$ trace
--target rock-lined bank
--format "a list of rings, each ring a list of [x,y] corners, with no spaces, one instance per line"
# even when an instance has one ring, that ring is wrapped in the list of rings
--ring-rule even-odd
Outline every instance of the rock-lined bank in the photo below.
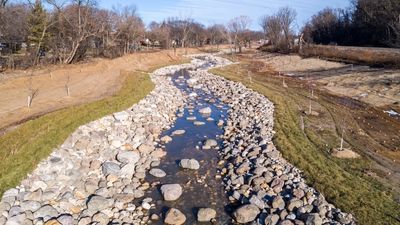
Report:
[[[355,220],[352,215],[343,212],[325,200],[322,194],[306,184],[301,171],[286,161],[272,143],[273,132],[273,114],[274,106],[267,98],[247,88],[242,84],[230,81],[201,70],[191,72],[191,78],[197,80],[196,86],[219,97],[222,101],[230,106],[228,122],[224,128],[224,145],[220,152],[221,160],[219,164],[224,165],[220,172],[224,182],[230,201],[238,205],[237,210],[232,215],[236,222],[241,223],[264,224],[270,225],[279,224],[285,225],[298,224],[316,225],[323,224],[355,224]]]
[[[156,71],[151,76],[156,88],[145,98],[128,110],[105,117],[80,127],[57,149],[45,160],[38,165],[37,169],[16,187],[5,192],[0,203],[0,224],[12,225],[17,224],[89,224],[93,222],[97,224],[119,223],[134,224],[145,223],[148,219],[146,211],[141,205],[134,205],[133,200],[143,197],[150,184],[145,181],[146,171],[153,165],[159,164],[160,158],[167,154],[164,150],[156,147],[156,141],[162,130],[170,127],[176,119],[175,112],[184,105],[185,99],[180,90],[174,86],[170,78],[162,75],[170,74],[185,68],[194,67],[190,64],[162,68]],[[147,209],[149,204],[142,204]]]

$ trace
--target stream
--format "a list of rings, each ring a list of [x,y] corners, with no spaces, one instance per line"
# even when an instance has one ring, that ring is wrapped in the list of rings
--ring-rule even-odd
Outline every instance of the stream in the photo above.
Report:
[[[215,224],[229,224],[231,220],[228,200],[224,191],[224,187],[220,178],[216,179],[217,174],[218,154],[218,147],[207,150],[202,149],[203,142],[208,139],[216,139],[220,147],[222,143],[220,137],[223,133],[223,128],[216,125],[219,120],[226,121],[228,107],[213,96],[205,93],[200,89],[190,87],[186,81],[190,78],[188,71],[182,70],[170,76],[175,85],[189,97],[184,109],[177,112],[178,117],[171,129],[164,131],[161,136],[169,135],[173,138],[172,141],[164,145],[168,155],[161,161],[159,168],[165,171],[168,174],[162,178],[156,178],[151,175],[147,176],[150,183],[159,182],[157,186],[153,187],[151,191],[150,196],[156,204],[156,208],[149,211],[151,216],[154,212],[162,218],[153,224],[162,224],[164,214],[171,207],[176,208],[183,212],[186,216],[186,224],[197,224],[197,212],[199,208],[212,208],[217,211],[217,215]],[[183,187],[183,194],[178,200],[170,202],[164,201],[160,191],[161,184],[172,184],[177,183]],[[179,161],[184,158],[195,159],[200,162],[200,170],[195,170],[183,169],[179,167]],[[208,115],[199,114],[199,110],[205,107],[211,108],[212,113]],[[178,136],[173,136],[172,133],[177,130],[185,130],[185,134]],[[203,122],[205,125],[194,125],[194,121]],[[196,117],[196,120],[188,120],[187,117]]]

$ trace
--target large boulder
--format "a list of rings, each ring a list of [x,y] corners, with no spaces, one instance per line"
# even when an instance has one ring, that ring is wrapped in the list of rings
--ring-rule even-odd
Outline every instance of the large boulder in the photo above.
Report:
[[[160,189],[162,194],[165,201],[174,201],[178,199],[182,194],[182,187],[178,184],[164,184],[166,185],[162,185]]]
[[[237,209],[233,214],[234,217],[236,221],[237,222],[242,224],[254,221],[260,212],[259,208],[257,206],[250,204],[246,204],[248,205],[244,205]]]

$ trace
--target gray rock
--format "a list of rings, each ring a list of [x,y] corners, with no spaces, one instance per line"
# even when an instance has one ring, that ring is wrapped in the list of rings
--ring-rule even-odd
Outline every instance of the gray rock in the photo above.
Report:
[[[99,212],[94,215],[93,214],[92,221],[97,222],[98,225],[105,225],[109,224],[110,221],[108,216],[105,214],[101,212]]]
[[[198,161],[194,159],[182,159],[181,161],[180,159],[179,165],[181,168],[194,170],[198,170],[200,167],[200,165]]]
[[[20,206],[14,205],[16,206],[12,206],[9,211],[8,213],[8,217],[12,217],[19,214],[23,212],[22,208]]]
[[[166,175],[165,171],[162,170],[157,168],[154,168],[150,170],[149,173],[150,174],[155,177],[162,178],[160,177],[165,177]]]
[[[20,205],[23,211],[30,211],[34,212],[38,210],[41,206],[41,204],[39,202],[35,201],[24,201],[20,203]]]
[[[117,164],[113,162],[104,162],[102,165],[102,170],[103,174],[107,176],[108,175],[112,174],[114,175],[118,175],[120,172],[120,166]]]
[[[74,219],[72,215],[68,214],[62,214],[64,215],[60,215],[57,219],[62,225],[73,225],[74,223]]]
[[[87,202],[87,208],[89,212],[95,213],[102,210],[109,208],[113,203],[113,200],[109,199],[106,198],[102,196],[94,195],[89,198]]]
[[[178,199],[182,194],[182,187],[178,184],[164,184],[166,185],[162,185],[160,189],[162,194],[165,201],[174,201]]]
[[[132,151],[120,151],[117,155],[117,157],[116,157],[119,162],[127,164],[128,163],[137,163],[139,161],[140,157],[139,153]]]
[[[24,224],[24,221],[26,221],[26,215],[22,213],[23,214],[16,215],[9,218],[5,224],[6,225],[19,225]]]
[[[178,209],[172,208],[167,211],[164,222],[165,224],[174,225],[179,225],[184,224],[186,220],[186,216],[180,211]]]
[[[197,214],[197,220],[200,222],[209,222],[216,217],[216,211],[214,209],[208,208],[200,208]]]
[[[257,206],[250,204],[246,204],[248,205],[244,205],[237,209],[233,214],[234,218],[235,218],[236,222],[244,224],[245,223],[251,222],[255,220],[260,212],[259,208]]]
[[[37,218],[50,218],[57,217],[59,214],[57,210],[51,206],[49,205],[45,205],[43,206],[35,212],[34,213],[34,217]]]

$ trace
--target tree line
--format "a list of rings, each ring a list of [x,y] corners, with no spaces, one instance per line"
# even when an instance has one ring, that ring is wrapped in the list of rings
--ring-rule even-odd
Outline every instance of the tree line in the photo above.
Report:
[[[241,16],[234,18],[227,24],[215,24],[207,27],[189,17],[171,17],[159,22],[151,22],[147,27],[134,6],[115,8],[111,10],[101,9],[95,0],[39,0],[14,3],[8,0],[0,0],[0,50],[0,54],[0,65],[2,59],[7,61],[10,67],[17,66],[26,67],[39,64],[50,63],[57,63],[68,64],[80,61],[88,56],[113,58],[146,48],[181,48],[202,46],[209,44],[218,46],[222,44],[232,44],[232,50],[241,50],[242,46],[250,44],[250,40],[261,38],[260,32],[252,32],[249,28],[251,21],[247,16]]]
[[[302,30],[306,42],[320,44],[334,44],[352,46],[392,47],[396,48],[400,48],[400,0],[353,0],[350,7],[346,9],[337,9],[327,8],[319,12],[311,18],[311,20],[306,24]]]

